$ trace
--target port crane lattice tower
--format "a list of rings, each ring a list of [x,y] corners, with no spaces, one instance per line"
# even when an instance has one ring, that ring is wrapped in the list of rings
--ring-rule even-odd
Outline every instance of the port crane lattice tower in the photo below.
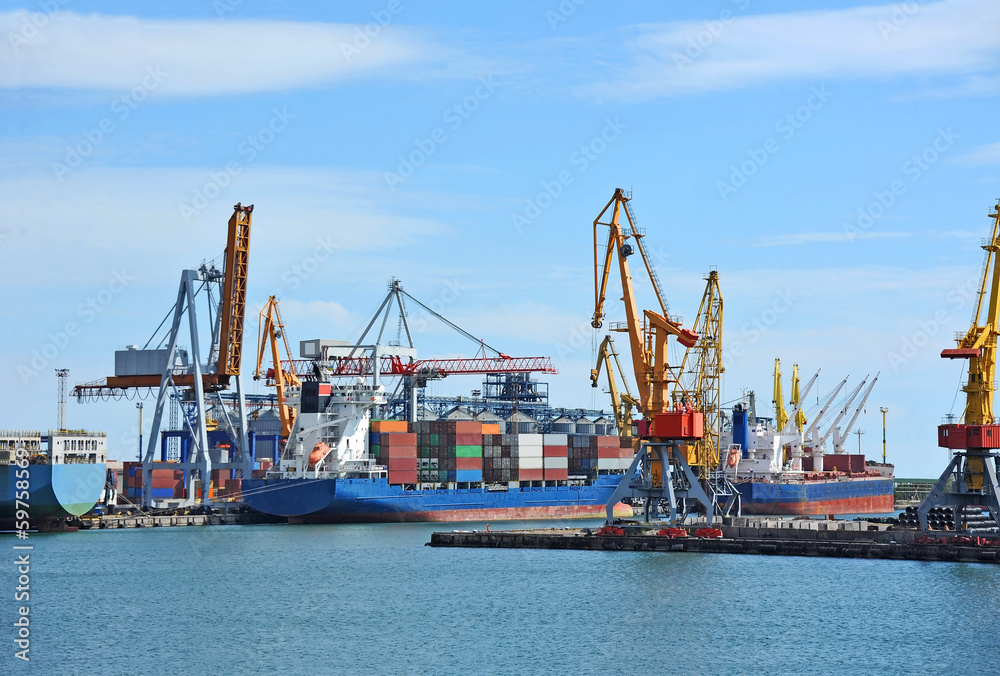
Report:
[[[968,378],[963,390],[966,395],[966,405],[961,420],[957,422],[950,418],[938,427],[938,445],[952,450],[953,456],[942,474],[918,508],[920,528],[927,533],[929,511],[938,505],[953,508],[956,531],[966,531],[961,515],[965,506],[981,506],[987,508],[995,523],[1000,526],[1000,486],[997,481],[1000,459],[1000,426],[995,423],[993,403],[995,389],[997,339],[1000,334],[1000,267],[997,260],[1000,244],[1000,200],[991,214],[993,224],[990,238],[982,242],[981,247],[985,252],[977,303],[968,332],[956,336],[957,347],[942,350],[941,358],[968,360]]]
[[[224,269],[220,272],[212,264],[182,271],[175,304],[164,320],[171,319],[163,350],[149,349],[163,322],[136,357],[149,357],[158,362],[163,371],[141,370],[119,375],[116,363],[116,376],[75,386],[74,393],[78,401],[127,398],[129,392],[157,390],[151,433],[143,458],[143,503],[152,507],[152,473],[154,469],[184,470],[185,480],[185,506],[209,500],[211,469],[233,469],[239,477],[249,477],[254,464],[247,427],[246,402],[241,373],[252,205],[244,206],[237,203],[229,220]],[[198,296],[206,298],[211,336],[205,362],[201,347],[202,332],[197,303]],[[167,441],[178,437],[192,446],[180,462],[166,462]],[[183,429],[163,431],[165,414],[170,428],[176,415],[170,401],[186,401]],[[209,422],[206,411],[206,400],[210,395],[216,398],[220,419]],[[235,410],[231,413],[223,402],[222,392],[235,383]],[[186,316],[190,357],[180,346]],[[209,433],[216,424],[222,431]]]
[[[677,375],[668,363],[668,338],[673,337],[686,348],[694,347],[699,339],[695,332],[682,328],[679,320],[669,316],[658,279],[643,245],[644,234],[637,229],[629,204],[630,198],[619,187],[593,222],[595,308],[591,323],[595,329],[602,328],[605,317],[605,302],[612,267],[617,259],[626,319],[623,325],[613,325],[609,329],[626,333],[629,338],[630,353],[642,418],[634,424],[636,435],[634,460],[609,500],[607,512],[608,522],[613,521],[613,504],[625,497],[642,498],[645,503],[645,519],[656,518],[660,502],[669,504],[669,521],[681,522],[693,507],[700,504],[710,524],[715,512],[715,501],[706,490],[709,486],[702,481],[689,463],[687,449],[704,436],[704,413],[689,406],[671,408],[670,386],[677,381]],[[661,312],[648,310],[639,311],[628,260],[638,248]],[[608,227],[607,239],[600,236],[600,227]],[[622,213],[629,226],[623,228]]]

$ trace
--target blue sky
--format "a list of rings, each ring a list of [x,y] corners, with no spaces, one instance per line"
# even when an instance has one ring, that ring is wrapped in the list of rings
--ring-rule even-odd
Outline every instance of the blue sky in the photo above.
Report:
[[[961,366],[936,356],[969,321],[990,209],[1000,194],[1000,139],[997,134],[1000,5],[966,0],[875,5],[774,2],[627,3],[611,9],[598,2],[412,3],[405,0],[349,3],[181,2],[138,10],[133,3],[46,0],[27,4],[0,3],[0,255],[7,292],[0,340],[4,427],[47,428],[56,424],[56,368],[70,368],[73,383],[112,374],[114,349],[145,342],[171,305],[181,270],[221,255],[233,203],[254,203],[248,333],[256,333],[256,311],[271,293],[279,296],[291,339],[347,337],[379,302],[390,279],[508,354],[553,356],[560,373],[550,379],[553,404],[606,407],[604,395],[588,386],[594,344],[591,222],[618,186],[629,189],[672,310],[693,323],[709,267],[718,266],[725,305],[726,401],[754,388],[767,409],[774,357],[808,375],[822,367],[819,390],[878,371],[882,374],[860,424],[870,456],[880,450],[880,405],[889,407],[889,456],[900,476],[936,476],[948,458],[935,444],[935,425],[953,406]],[[132,403],[72,404],[68,423],[107,430],[113,457],[131,456],[135,423]],[[468,354],[469,344],[423,322],[417,340],[422,357]],[[468,393],[478,381],[458,378],[434,384],[433,393]],[[622,314],[614,292],[608,319]],[[649,285],[638,284],[650,308]]]

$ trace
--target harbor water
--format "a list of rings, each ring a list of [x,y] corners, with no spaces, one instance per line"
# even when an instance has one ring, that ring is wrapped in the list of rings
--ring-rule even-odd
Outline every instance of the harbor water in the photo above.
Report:
[[[31,535],[31,660],[27,664],[13,657],[16,571],[11,545],[24,543],[8,536],[8,556],[0,577],[4,633],[1,674],[381,674],[399,673],[734,674],[999,674],[1000,567],[992,565],[710,554],[425,548],[433,530],[486,528],[485,524],[380,524],[313,526],[266,525],[158,528]],[[582,525],[577,522],[492,524],[493,528]]]

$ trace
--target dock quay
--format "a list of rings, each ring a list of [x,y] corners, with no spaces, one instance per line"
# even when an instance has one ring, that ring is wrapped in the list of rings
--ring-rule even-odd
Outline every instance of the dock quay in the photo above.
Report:
[[[288,519],[253,512],[249,513],[235,513],[160,515],[127,515],[105,516],[80,519],[68,524],[82,530],[159,527],[239,525],[270,523],[286,523]]]
[[[428,547],[509,548],[532,549],[710,553],[743,554],[991,563],[1000,563],[1000,538],[964,537],[945,532],[927,537],[912,529],[890,530],[888,524],[859,521],[804,519],[765,519],[741,517],[727,520],[718,528],[722,537],[696,537],[694,533],[706,526],[703,521],[686,524],[682,529],[668,529],[664,526],[623,524],[619,528],[594,530],[577,528],[495,531],[449,531],[433,532]]]

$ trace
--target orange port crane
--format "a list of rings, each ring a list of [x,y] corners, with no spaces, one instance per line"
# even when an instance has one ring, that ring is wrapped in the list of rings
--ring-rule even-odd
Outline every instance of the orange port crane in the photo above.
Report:
[[[207,392],[218,392],[229,388],[231,378],[240,374],[246,297],[252,205],[244,206],[236,204],[228,223],[227,246],[225,252],[224,272],[220,273],[214,268],[197,271],[204,282],[222,282],[221,299],[218,309],[220,320],[218,333],[212,338],[218,349],[212,351],[214,357],[201,373],[202,388]],[[73,393],[79,401],[98,399],[118,399],[131,390],[161,387],[164,375],[159,369],[119,375],[116,363],[116,376],[74,386]],[[191,369],[185,373],[174,373],[171,378],[173,386],[192,389],[195,385],[195,371]],[[171,312],[176,312],[179,304],[183,308],[188,299],[181,294]],[[145,359],[147,367],[153,365],[151,360]],[[153,342],[152,337],[146,347]]]
[[[293,429],[297,410],[286,403],[286,388],[301,389],[301,380],[293,369],[285,370],[281,364],[291,363],[291,353],[285,332],[285,328],[281,320],[276,297],[272,295],[260,312],[257,351],[257,361],[253,379],[258,380],[263,376],[269,384],[274,384],[282,428],[282,437],[287,440]],[[274,367],[263,374],[262,366],[267,343],[270,347]],[[279,339],[283,342],[287,361],[282,362],[279,346]]]
[[[968,378],[963,390],[967,395],[963,417],[957,422],[950,419],[938,428],[938,446],[952,449],[953,457],[918,509],[919,522],[924,531],[928,530],[928,515],[934,507],[947,507],[953,509],[956,530],[968,530],[959,526],[964,522],[964,508],[968,506],[984,506],[988,508],[994,521],[1000,526],[1000,486],[997,481],[1000,470],[1000,425],[996,424],[993,406],[996,377],[997,340],[1000,335],[1000,266],[997,261],[1000,250],[1000,200],[989,215],[993,220],[991,236],[980,245],[985,253],[976,308],[970,328],[956,339],[957,347],[942,350],[941,357],[951,359],[968,359]]]
[[[616,259],[621,281],[626,322],[610,325],[609,330],[627,333],[642,419],[633,423],[636,453],[633,462],[609,500],[607,513],[609,522],[613,521],[613,505],[626,496],[644,500],[646,521],[656,517],[661,503],[669,504],[669,521],[679,523],[700,503],[710,525],[716,509],[726,513],[739,502],[734,495],[735,489],[727,481],[715,482],[705,471],[701,477],[692,470],[691,461],[698,458],[697,448],[704,437],[704,413],[695,407],[698,402],[685,399],[670,405],[670,386],[679,379],[668,363],[668,339],[673,336],[683,347],[692,348],[699,343],[698,333],[681,327],[679,319],[670,317],[657,276],[643,245],[644,232],[638,229],[629,203],[631,198],[618,188],[593,223],[595,303],[591,324],[595,329],[603,327],[605,303],[611,271]],[[659,306],[658,311],[645,309],[640,315],[628,260],[637,250],[640,255]],[[607,239],[601,236],[600,227],[608,227]]]

